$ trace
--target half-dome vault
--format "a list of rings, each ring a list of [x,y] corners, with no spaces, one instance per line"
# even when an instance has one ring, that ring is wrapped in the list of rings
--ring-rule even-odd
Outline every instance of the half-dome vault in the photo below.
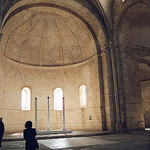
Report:
[[[8,20],[3,29],[2,53],[8,58],[17,62],[30,65],[49,66],[57,66],[68,65],[77,63],[82,62],[90,58],[97,53],[95,44],[91,33],[84,23],[78,18],[72,14],[63,10],[51,7],[35,7],[29,8],[21,11]]]

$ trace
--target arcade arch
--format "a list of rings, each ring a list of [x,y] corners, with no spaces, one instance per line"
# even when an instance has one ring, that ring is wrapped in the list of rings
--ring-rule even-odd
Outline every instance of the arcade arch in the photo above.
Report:
[[[58,2],[56,5],[55,1],[50,2],[45,1],[34,3],[27,1],[20,1],[12,6],[3,19],[2,28],[3,35],[1,39],[1,58],[3,58],[1,65],[5,64],[5,70],[10,72],[5,79],[5,95],[8,95],[6,100],[13,99],[8,107],[14,108],[15,113],[24,119],[17,123],[21,126],[12,125],[9,129],[10,132],[14,130],[22,130],[21,125],[23,125],[27,118],[34,121],[34,98],[37,97],[38,116],[38,129],[45,129],[47,125],[46,119],[46,101],[44,101],[50,91],[57,85],[62,88],[65,93],[67,93],[65,98],[66,118],[66,127],[75,130],[89,129],[90,130],[102,130],[102,119],[99,114],[101,113],[100,108],[100,100],[99,96],[100,94],[99,79],[98,63],[101,63],[101,57],[97,58],[101,51],[100,46],[104,47],[105,41],[104,27],[102,29],[103,24],[98,21],[96,17],[96,12],[94,15],[88,9],[82,5],[73,1],[69,1],[64,0],[63,3]],[[31,105],[31,111],[18,112],[18,105],[14,106],[13,102],[19,100],[14,95],[19,95],[17,90],[13,89],[14,97],[9,94],[13,87],[7,84],[11,83],[16,86],[16,89],[23,85],[28,85],[32,88]],[[52,129],[61,129],[61,111],[54,111],[57,110],[55,100],[57,99],[56,92],[62,94],[61,90],[55,89],[54,96],[54,102],[50,101],[50,107]],[[85,111],[86,115],[84,119],[81,108],[80,110],[79,94],[79,90],[78,88],[82,82],[87,83],[87,87],[89,90],[90,100],[88,103],[89,107]],[[5,123],[7,127],[9,120],[3,111],[3,118],[6,118]],[[94,120],[89,120],[89,116],[93,116]],[[78,5],[82,8],[79,12]],[[80,13],[80,11],[84,11],[86,13]],[[12,116],[14,120],[16,120],[15,116]],[[74,7],[71,7],[72,3]],[[51,100],[53,96],[49,98]],[[26,116],[25,118],[20,116]],[[11,78],[14,74],[15,76]],[[109,115],[107,119],[109,120]]]

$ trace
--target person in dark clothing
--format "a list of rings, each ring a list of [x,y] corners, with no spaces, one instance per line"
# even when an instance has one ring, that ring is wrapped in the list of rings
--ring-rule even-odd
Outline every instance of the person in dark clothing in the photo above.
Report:
[[[2,147],[2,145],[1,145],[4,132],[5,128],[4,130],[4,123],[2,122],[2,118],[0,118],[0,147]]]
[[[32,128],[32,122],[31,121],[27,121],[25,124],[25,128],[26,128],[24,131],[23,136],[24,134],[24,138],[26,141],[25,146],[26,150],[35,150],[39,148],[38,141],[37,143],[36,136],[36,129],[34,128]]]

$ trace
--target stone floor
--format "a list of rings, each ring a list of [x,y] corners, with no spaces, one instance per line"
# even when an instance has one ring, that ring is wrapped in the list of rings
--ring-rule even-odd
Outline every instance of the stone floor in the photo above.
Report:
[[[123,134],[95,134],[97,133],[83,135],[83,132],[79,135],[78,131],[78,136],[70,136],[63,137],[58,135],[58,137],[49,138],[46,136],[47,138],[41,139],[43,138],[39,138],[38,143],[39,141],[39,150],[52,150],[50,149],[57,150],[61,149],[64,150],[150,150],[150,132],[148,131],[136,131],[132,132]],[[5,137],[5,138],[2,144],[3,146],[0,150],[23,150],[25,144],[23,140],[19,140],[13,139],[15,140],[8,139],[9,136]],[[43,137],[45,137],[44,134]]]
[[[49,134],[49,132],[47,132],[47,135],[44,130],[44,134],[37,134],[36,138],[39,140],[42,139],[50,139],[63,138],[78,137],[92,136],[105,135],[110,134],[110,131],[105,131],[101,132],[95,131],[74,131],[71,133],[61,134],[61,132],[56,134]],[[23,141],[23,133],[13,133],[15,134],[10,134],[4,135],[3,140],[6,141]],[[41,132],[43,133],[42,130]]]

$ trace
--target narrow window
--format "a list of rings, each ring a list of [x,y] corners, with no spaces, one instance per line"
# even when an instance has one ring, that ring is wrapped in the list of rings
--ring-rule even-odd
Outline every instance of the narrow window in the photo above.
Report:
[[[54,91],[54,110],[62,110],[62,102],[63,94],[63,90],[60,88],[56,88]]]
[[[21,109],[24,110],[30,110],[31,94],[31,92],[29,88],[28,87],[24,87],[21,92]]]
[[[87,108],[87,90],[85,85],[81,85],[79,90],[80,102],[80,108]]]

